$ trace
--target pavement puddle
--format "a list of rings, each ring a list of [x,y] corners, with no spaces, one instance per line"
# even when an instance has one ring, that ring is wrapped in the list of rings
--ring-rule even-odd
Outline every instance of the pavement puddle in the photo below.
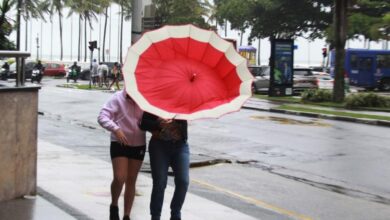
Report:
[[[316,120],[309,120],[311,121],[293,119],[289,118],[280,117],[270,116],[250,116],[251,119],[260,120],[268,120],[279,123],[279,124],[292,125],[302,125],[313,126],[326,127],[330,127],[331,125],[331,124],[320,122]]]

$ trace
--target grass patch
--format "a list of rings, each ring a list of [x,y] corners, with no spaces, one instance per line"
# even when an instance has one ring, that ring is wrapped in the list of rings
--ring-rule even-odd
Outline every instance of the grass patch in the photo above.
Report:
[[[365,114],[346,112],[334,111],[330,110],[314,109],[302,107],[292,106],[287,105],[283,105],[275,109],[297,111],[301,112],[314,113],[330,115],[339,116],[343,116],[357,118],[369,119],[380,120],[390,121],[390,116],[372,115]]]
[[[253,96],[255,98],[267,100],[272,101],[288,103],[300,104],[309,106],[326,107],[336,108],[345,109],[345,101],[344,103],[326,102],[307,102],[309,101],[302,102],[300,98],[296,97],[292,97],[288,96],[284,97],[268,97],[268,95],[257,95],[257,94]],[[360,110],[373,111],[377,111],[390,112],[390,108],[376,107],[358,107],[360,108],[350,109],[347,110]]]
[[[301,97],[297,98],[291,96],[277,97],[269,97],[268,95],[264,95],[254,94],[253,97],[261,99],[265,99],[266,100],[279,102],[296,103],[301,103],[300,98]]]
[[[75,84],[74,87],[78,89],[91,90],[89,89],[96,90],[109,90],[108,88],[104,86],[102,87],[91,85],[91,89],[89,85],[90,84]]]

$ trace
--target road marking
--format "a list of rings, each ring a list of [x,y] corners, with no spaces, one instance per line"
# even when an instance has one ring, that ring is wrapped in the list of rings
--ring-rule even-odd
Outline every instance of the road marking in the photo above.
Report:
[[[257,205],[258,206],[278,213],[284,215],[291,217],[295,219],[304,220],[313,220],[312,218],[289,210],[272,205],[263,201],[246,196],[237,193],[208,183],[198,180],[196,180],[192,179],[191,182],[195,183],[204,187],[230,195],[234,197],[238,198],[246,202]]]

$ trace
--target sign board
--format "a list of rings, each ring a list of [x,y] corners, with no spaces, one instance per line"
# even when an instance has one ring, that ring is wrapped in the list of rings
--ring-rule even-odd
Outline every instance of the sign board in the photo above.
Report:
[[[290,39],[272,39],[271,42],[271,66],[270,64],[271,72],[270,81],[269,96],[287,96],[293,94],[293,75],[294,53],[294,41]]]
[[[159,28],[162,26],[162,19],[158,17],[143,17],[142,20],[142,29],[143,31],[152,30]]]

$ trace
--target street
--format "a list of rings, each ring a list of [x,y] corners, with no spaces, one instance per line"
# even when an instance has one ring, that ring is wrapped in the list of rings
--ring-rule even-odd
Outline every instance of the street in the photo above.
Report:
[[[242,110],[217,119],[197,120],[189,123],[189,142],[191,150],[191,160],[195,166],[191,170],[191,181],[190,192],[222,204],[259,219],[390,219],[390,160],[390,139],[387,128],[383,127],[345,122],[316,119],[248,110]],[[68,89],[54,86],[65,83],[65,79],[44,78],[39,95],[39,120],[38,139],[46,141],[91,156],[109,161],[109,133],[105,131],[97,124],[96,119],[101,107],[112,94],[108,92]],[[149,158],[145,156],[145,161],[141,175],[150,176]],[[207,167],[205,161],[218,162]]]

